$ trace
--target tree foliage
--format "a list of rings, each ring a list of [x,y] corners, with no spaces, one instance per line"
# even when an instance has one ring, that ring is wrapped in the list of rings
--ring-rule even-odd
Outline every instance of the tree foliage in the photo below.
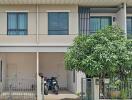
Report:
[[[131,73],[132,71],[132,43],[131,41],[126,39],[123,35],[123,33],[119,27],[115,26],[110,26],[101,30],[94,34],[90,35],[80,35],[76,37],[74,41],[73,46],[69,47],[68,51],[65,55],[65,61],[66,69],[71,70],[75,70],[84,72],[84,73],[90,77],[106,77],[114,76],[125,77]]]

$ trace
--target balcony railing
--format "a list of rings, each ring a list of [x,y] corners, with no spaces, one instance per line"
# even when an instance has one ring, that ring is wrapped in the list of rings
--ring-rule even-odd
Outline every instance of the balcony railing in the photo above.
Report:
[[[126,81],[128,82],[122,81],[117,81],[108,83],[104,83],[104,82],[100,80],[100,99],[121,99],[125,100],[128,99],[132,99],[132,80]]]

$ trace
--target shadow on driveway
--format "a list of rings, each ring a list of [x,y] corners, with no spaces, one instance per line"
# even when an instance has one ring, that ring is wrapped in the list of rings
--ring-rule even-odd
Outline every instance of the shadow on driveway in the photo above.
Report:
[[[45,95],[45,100],[80,100],[78,96],[72,93],[67,90],[60,90],[58,95],[54,94],[53,94],[50,90],[48,95]]]

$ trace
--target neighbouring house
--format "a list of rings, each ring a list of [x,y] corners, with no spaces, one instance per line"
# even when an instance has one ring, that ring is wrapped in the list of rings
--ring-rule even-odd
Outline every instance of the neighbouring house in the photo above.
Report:
[[[67,89],[74,93],[81,93],[81,78],[86,76],[83,73],[74,71],[69,71],[65,69],[64,60],[64,54],[69,46],[71,46],[75,37],[80,34],[93,34],[97,31],[109,25],[119,25],[126,34],[126,36],[132,36],[132,1],[130,0],[70,0],[0,0],[0,85],[4,85],[2,89],[6,88],[6,84],[11,83],[13,79],[15,82],[19,81],[18,85],[13,86],[14,89],[20,89],[31,88],[36,87],[37,99],[41,100],[41,79],[38,73],[43,73],[45,77],[50,77],[54,76],[57,77],[59,85],[61,89]],[[26,87],[22,84],[30,84],[30,86]]]

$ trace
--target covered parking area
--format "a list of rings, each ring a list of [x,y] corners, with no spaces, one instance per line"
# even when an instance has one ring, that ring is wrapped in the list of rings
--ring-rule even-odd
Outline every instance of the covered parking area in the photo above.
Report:
[[[59,90],[59,94],[57,95],[55,94],[51,91],[49,91],[49,94],[45,96],[45,100],[68,100],[66,99],[71,100],[69,99],[73,100],[75,100],[73,99],[78,100],[78,96],[76,95],[75,94],[76,86],[76,82],[77,81],[73,82],[73,77],[74,73],[65,69],[64,58],[64,52],[40,52],[39,55],[39,73],[42,73],[44,76],[45,77],[49,78],[54,77],[56,77],[60,88]]]
[[[1,53],[0,54],[0,63],[1,61],[0,68],[0,99],[4,100],[9,99],[9,97],[13,99],[19,98],[20,99],[28,100],[30,98],[36,98],[36,89],[37,83],[36,78],[37,80],[36,63],[36,53],[32,53],[24,52],[26,53],[21,52],[17,53],[18,52],[9,52],[3,53],[5,52]]]

